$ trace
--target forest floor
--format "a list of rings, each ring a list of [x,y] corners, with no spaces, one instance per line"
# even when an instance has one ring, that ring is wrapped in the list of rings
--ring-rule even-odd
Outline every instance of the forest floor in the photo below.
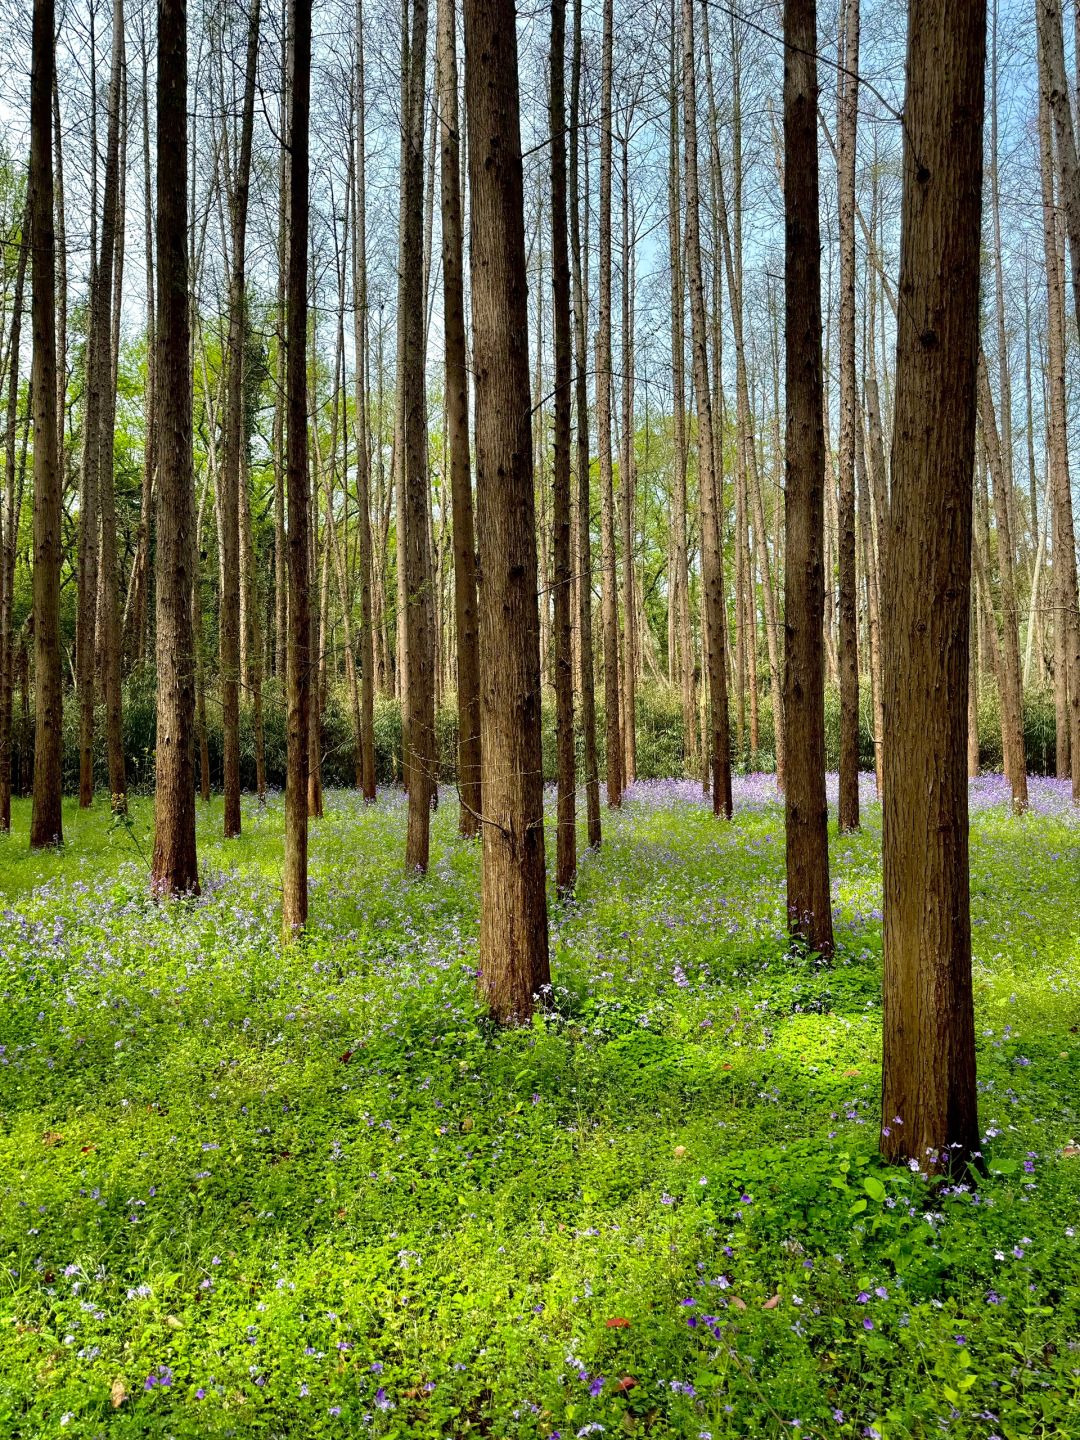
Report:
[[[134,802],[131,828],[114,829],[106,808],[66,808],[64,853],[31,857],[24,801],[0,858],[0,1436],[609,1436],[992,1437],[1080,1437],[1080,840],[1080,820],[1055,782],[1034,780],[1032,813],[1011,818],[1000,778],[973,785],[972,900],[984,1178],[942,1189],[877,1161],[880,1071],[880,810],[866,781],[863,832],[831,840],[839,955],[831,967],[792,951],[783,932],[783,817],[769,776],[737,780],[735,821],[717,824],[691,782],[639,783],[620,815],[604,814],[604,849],[583,859],[575,904],[552,911],[553,1010],[523,1032],[492,1032],[474,998],[480,850],[458,839],[452,793],[435,816],[431,875],[403,878],[403,797],[388,791],[368,810],[354,793],[333,792],[312,834],[311,937],[284,955],[278,941],[282,806],[245,800],[243,838],[220,840],[220,801],[199,814],[202,899],[157,906],[146,897],[151,802]]]

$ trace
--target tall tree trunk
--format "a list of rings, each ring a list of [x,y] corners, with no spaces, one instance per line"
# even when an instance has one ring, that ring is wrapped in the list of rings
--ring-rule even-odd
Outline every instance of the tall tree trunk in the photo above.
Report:
[[[283,939],[287,944],[306,926],[308,911],[308,782],[311,669],[309,538],[309,492],[307,386],[307,279],[310,81],[311,57],[311,0],[289,0],[288,21],[289,148],[288,171],[288,249],[285,326],[286,358],[288,525],[287,548],[288,570],[286,773],[282,924]]]
[[[883,726],[882,703],[880,577],[875,555],[862,417],[856,413],[856,463],[858,516],[861,533],[867,605],[873,724],[873,739],[876,788],[879,798],[882,790],[882,746]]]
[[[61,565],[62,483],[58,458],[56,384],[55,274],[51,110],[55,57],[53,0],[35,0],[32,27],[31,115],[29,203],[32,255],[32,359],[34,522],[33,606],[35,665],[35,750],[30,844],[33,849],[63,843],[61,799],[62,717],[62,680],[59,619]],[[19,356],[13,351],[10,363],[16,370]]]
[[[675,623],[673,627],[679,655],[678,672],[687,762],[693,763],[696,753],[697,724],[694,675],[695,660],[691,626],[687,513],[685,359],[685,292],[681,229],[681,190],[679,164],[679,100],[678,79],[679,31],[674,0],[670,2],[670,84],[669,169],[669,254],[671,273],[671,332],[673,411],[673,461],[672,538]]]
[[[1001,666],[1000,680],[1003,757],[1012,795],[1013,808],[1018,813],[1026,809],[1028,804],[1019,649],[1017,596],[1014,569],[1014,555],[1007,499],[1007,488],[1002,449],[984,355],[980,350],[978,359],[977,400],[987,461],[991,475],[998,545],[997,550],[1002,603]]]
[[[8,362],[4,460],[5,484],[0,496],[0,833],[10,832],[11,816],[13,677],[13,586],[17,532],[16,505],[16,456],[18,423],[19,365],[26,273],[30,242],[31,216],[28,197],[21,218],[13,295]]]
[[[612,96],[613,0],[603,0],[603,30],[601,71],[598,325],[596,337],[596,407],[601,497],[601,560],[607,798],[608,807],[620,807],[624,781],[622,732],[620,710],[618,611],[614,494],[613,485],[611,402],[612,380],[611,339],[611,280]]]
[[[399,276],[399,305],[403,311],[402,368],[398,383],[402,394],[404,498],[404,543],[405,627],[408,681],[405,714],[406,767],[409,787],[408,827],[405,862],[408,871],[427,871],[429,855],[430,812],[435,789],[433,601],[429,561],[430,535],[430,496],[427,448],[424,314],[424,171],[425,71],[428,0],[408,0],[411,24],[403,34],[403,58],[407,100],[402,123],[403,200]]]
[[[224,833],[226,840],[241,833],[239,715],[241,668],[241,577],[240,522],[242,450],[246,445],[244,396],[246,235],[260,13],[260,0],[253,0],[248,29],[244,89],[238,150],[233,180],[228,196],[231,244],[228,302],[227,389],[220,502],[222,529],[222,588],[219,617],[224,773]]]
[[[458,781],[460,795],[459,832],[467,837],[479,833],[481,809],[480,693],[475,546],[469,448],[467,363],[463,278],[463,245],[455,15],[455,0],[438,0],[437,49],[441,135],[441,193],[444,311],[445,384],[454,550],[454,612],[457,647]]]
[[[972,502],[975,437],[986,0],[913,0],[909,18],[892,495],[885,569],[884,638],[885,712],[883,868],[884,896],[884,1033],[882,1153],[890,1160],[910,1159],[926,1171],[962,1166],[979,1146],[970,936],[966,749]]]
[[[697,116],[693,0],[682,0],[683,36],[683,119],[685,162],[685,250],[689,285],[694,384],[698,422],[698,476],[701,501],[703,605],[707,679],[711,717],[709,755],[714,815],[731,818],[732,800],[722,556],[718,498],[714,473],[714,438],[707,351],[706,322],[701,252],[697,140]]]
[[[1075,308],[1080,318],[1080,171],[1064,64],[1060,0],[1037,0],[1036,7],[1041,75],[1041,91],[1054,120],[1058,170],[1071,265]],[[1063,641],[1064,679],[1066,684],[1073,800],[1080,803],[1080,605],[1077,586],[1075,536],[1067,469],[1060,469],[1060,454],[1055,470],[1059,476],[1055,504],[1054,565],[1059,572],[1056,583]],[[1051,366],[1051,404],[1053,416],[1055,377]],[[1043,193],[1045,211],[1047,190],[1044,161]],[[1055,342],[1051,322],[1051,345]],[[1057,447],[1064,452],[1064,441]],[[1050,269],[1048,252],[1048,286]]]
[[[557,780],[556,886],[562,894],[572,889],[576,873],[575,755],[574,749],[571,590],[571,330],[567,211],[565,84],[565,0],[552,0],[549,78],[551,164],[552,276],[554,349],[554,452],[553,475],[554,545],[554,602]]]
[[[787,907],[790,929],[814,951],[827,956],[833,948],[825,778],[823,614],[824,600],[823,532],[824,528],[825,450],[822,384],[822,342],[817,131],[816,0],[784,0],[784,147],[786,370],[786,518],[785,615],[786,839]]]
[[[632,231],[629,168],[629,132],[633,118],[632,107],[625,114],[621,156],[622,206],[621,362],[622,366],[622,426],[620,460],[620,516],[623,554],[622,565],[623,643],[624,662],[622,696],[623,712],[624,780],[627,785],[635,780],[637,764],[636,718],[636,686],[639,652],[636,618],[637,608],[634,570],[635,504],[634,363],[634,311],[632,267],[635,240]]]
[[[116,406],[116,380],[114,360],[114,333],[118,336],[121,289],[124,217],[122,195],[121,115],[125,65],[123,0],[114,0],[112,56],[100,258],[96,272],[100,298],[96,363],[102,366],[97,463],[100,524],[100,607],[98,637],[106,715],[106,744],[111,804],[119,813],[127,809],[122,716],[119,590],[114,481],[114,437]]]
[[[579,157],[586,140],[581,121],[582,31],[582,0],[574,0],[574,27],[571,81],[569,192],[574,322],[577,496],[577,546],[579,573],[579,605],[578,624],[581,661],[581,719],[583,738],[588,847],[595,849],[601,845],[601,827],[595,701],[595,678],[592,615],[591,477],[586,369],[587,364],[586,331],[587,284],[583,274],[582,239],[582,208],[579,195]],[[586,151],[586,193],[588,172]]]
[[[137,534],[131,601],[128,620],[129,654],[133,663],[140,664],[146,659],[149,603],[150,551],[155,472],[156,398],[156,343],[153,235],[153,196],[150,151],[149,97],[149,62],[145,16],[141,16],[139,33],[141,62],[141,113],[143,137],[143,177],[145,224],[145,269],[147,336],[147,373],[145,397],[145,437],[139,523]]]
[[[67,382],[67,314],[68,272],[62,130],[57,75],[54,67],[52,93],[54,166],[55,249],[57,270],[56,318],[57,344],[57,429],[58,463],[62,487],[67,485],[65,434]]]
[[[368,303],[366,225],[366,105],[363,0],[357,0],[356,25],[355,121],[354,244],[354,333],[356,377],[355,414],[357,430],[357,488],[360,576],[361,756],[361,784],[365,802],[372,803],[376,797],[374,738],[374,687],[375,653],[372,616],[371,454],[368,413]]]
[[[855,522],[856,506],[856,344],[855,289],[856,285],[855,220],[860,0],[845,0],[843,66],[838,71],[838,169],[840,253],[840,305],[839,322],[840,414],[838,535],[840,716],[840,743],[838,824],[841,832],[859,828],[859,690]]]
[[[191,619],[193,560],[192,392],[188,258],[187,12],[185,0],[158,0],[157,173],[157,266],[158,274],[155,371],[158,382],[158,498],[156,568],[156,655],[158,724],[156,762],[155,833],[151,883],[156,894],[197,893],[199,887],[195,832],[194,719],[194,641]]]
[[[545,998],[550,984],[544,850],[540,672],[534,489],[531,457],[527,295],[515,8],[513,0],[465,0],[466,79],[471,207],[471,261],[476,413],[477,499],[480,552],[480,630],[484,823],[480,942],[481,987],[492,1016],[500,1022],[528,1021],[537,997]]]

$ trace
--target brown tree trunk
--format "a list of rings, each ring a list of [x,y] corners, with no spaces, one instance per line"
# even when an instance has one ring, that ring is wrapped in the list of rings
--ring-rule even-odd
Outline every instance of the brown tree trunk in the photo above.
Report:
[[[475,546],[468,431],[468,389],[463,279],[463,245],[455,15],[455,0],[439,0],[437,20],[437,50],[441,136],[441,183],[446,401],[454,551],[454,612],[457,647],[458,781],[460,796],[459,831],[467,837],[479,833],[482,810],[481,783],[480,695]]]
[[[998,545],[997,550],[1002,603],[1001,664],[1000,684],[1003,757],[1014,809],[1018,814],[1028,807],[1018,629],[1018,614],[1013,551],[1002,450],[984,354],[979,350],[977,379],[977,404],[981,419],[983,439],[992,482]]]
[[[687,513],[685,359],[685,291],[681,228],[681,189],[679,163],[679,33],[674,0],[671,0],[669,81],[670,99],[669,154],[669,254],[671,273],[671,331],[673,411],[673,468],[672,523],[674,636],[678,652],[678,678],[681,698],[686,762],[692,763],[696,755],[697,720],[694,677],[695,659],[691,628]]]
[[[106,715],[106,744],[111,804],[119,813],[127,809],[122,717],[120,628],[114,476],[114,438],[116,403],[116,380],[114,362],[114,330],[118,334],[124,219],[122,198],[121,109],[125,63],[122,0],[115,0],[101,243],[97,280],[101,292],[96,362],[102,366],[97,463],[100,523],[100,605],[98,637]]]
[[[554,457],[553,468],[555,672],[557,767],[557,815],[556,884],[560,894],[572,890],[576,874],[575,758],[573,724],[573,679],[571,597],[571,343],[570,284],[567,227],[567,197],[565,111],[565,0],[552,0],[549,81],[551,160],[552,278],[554,346]]]
[[[289,95],[288,222],[285,342],[287,433],[288,526],[287,547],[288,572],[286,772],[282,923],[283,942],[288,943],[306,926],[308,911],[308,780],[311,667],[309,539],[309,482],[307,420],[307,277],[311,17],[311,0],[288,0],[288,77]]]
[[[31,213],[27,202],[21,218],[13,293],[8,363],[4,459],[5,485],[0,497],[0,833],[10,832],[11,814],[13,675],[13,585],[17,532],[16,505],[16,457],[18,422],[19,364],[26,273],[30,241]]]
[[[477,495],[480,554],[480,637],[484,823],[480,945],[480,987],[493,1017],[501,1022],[526,1021],[550,985],[544,848],[539,631],[534,495],[530,431],[527,297],[515,7],[512,0],[465,0],[466,79],[471,207],[471,261],[476,413]]]
[[[858,515],[862,538],[863,560],[867,600],[873,723],[873,738],[876,790],[880,799],[882,789],[882,746],[883,726],[882,703],[880,576],[875,556],[865,449],[863,419],[856,413],[856,462]]]
[[[354,236],[354,268],[356,380],[355,413],[357,432],[357,490],[360,574],[361,758],[361,784],[365,802],[372,803],[376,797],[374,738],[374,688],[375,654],[372,614],[372,552],[370,443],[368,412],[368,306],[366,227],[366,103],[363,0],[357,0],[356,26]]]
[[[574,29],[571,83],[569,191],[574,324],[577,475],[577,547],[579,572],[579,602],[578,623],[581,664],[581,720],[583,737],[588,847],[595,849],[601,845],[601,827],[595,703],[595,678],[592,617],[591,479],[586,373],[587,285],[583,275],[582,238],[582,207],[579,201],[579,155],[586,136],[581,124],[582,27],[582,0],[574,0]],[[588,171],[586,164],[586,194]]]
[[[188,261],[187,13],[185,0],[160,0],[158,11],[157,176],[157,353],[158,497],[156,561],[157,721],[155,832],[151,884],[156,895],[197,893],[199,886],[196,850],[194,751],[194,641],[191,618],[193,575],[192,393]]]
[[[227,840],[241,833],[239,713],[241,670],[241,613],[240,486],[243,448],[246,444],[244,394],[246,235],[260,10],[260,0],[254,0],[248,27],[244,93],[234,178],[228,196],[231,242],[228,301],[227,388],[220,498],[222,545],[219,622],[223,741],[224,836]]]
[[[607,805],[612,808],[620,807],[624,780],[622,731],[620,713],[618,607],[612,452],[611,396],[612,385],[611,336],[611,274],[612,98],[613,0],[603,0],[603,32],[601,69],[598,328],[595,347],[597,436],[601,495],[601,560]]]
[[[399,275],[399,305],[403,311],[402,368],[398,381],[402,394],[402,455],[404,506],[402,515],[404,538],[405,629],[408,678],[405,711],[406,768],[409,792],[406,870],[425,872],[428,866],[431,805],[435,789],[433,600],[429,567],[430,511],[424,365],[424,177],[425,67],[428,0],[408,0],[411,24],[403,34],[403,73],[406,85],[406,104],[402,122],[403,197]]]
[[[1051,119],[1044,86],[1040,87],[1039,119],[1040,166],[1043,206],[1043,231],[1048,305],[1047,388],[1048,393],[1047,436],[1048,487],[1050,491],[1053,558],[1054,673],[1056,775],[1063,780],[1071,774],[1071,743],[1068,672],[1068,641],[1070,598],[1075,607],[1075,566],[1069,566],[1069,554],[1075,549],[1069,476],[1065,372],[1064,275],[1054,191],[1054,169]]]
[[[32,363],[34,520],[33,606],[35,663],[35,750],[30,844],[33,849],[63,843],[61,799],[62,713],[62,682],[59,617],[61,559],[62,483],[58,458],[56,384],[55,273],[51,109],[55,56],[53,0],[35,0],[32,27],[31,121],[29,204],[31,230],[33,359]],[[10,364],[17,369],[18,356],[13,352]]]
[[[884,895],[884,1033],[882,1153],[890,1160],[910,1159],[926,1171],[963,1166],[978,1144],[968,865],[968,793],[966,753],[972,500],[975,437],[986,0],[913,0],[909,19],[892,492],[885,570],[884,637],[885,715],[883,869]]]
[[[856,506],[856,436],[857,414],[856,390],[855,249],[855,201],[860,13],[860,0],[845,0],[843,68],[838,71],[838,168],[840,255],[840,302],[839,325],[840,412],[838,528],[840,735],[838,824],[842,832],[859,828],[859,690],[855,522]]]
[[[145,398],[145,438],[139,521],[127,630],[130,660],[135,664],[143,664],[147,652],[150,571],[149,567],[155,468],[156,399],[155,369],[156,353],[155,296],[153,241],[153,198],[150,153],[149,96],[149,62],[145,17],[140,17],[141,91],[141,112],[143,135],[143,165],[145,232],[145,269],[147,336],[147,374]]]
[[[784,146],[786,369],[786,470],[785,663],[784,716],[787,741],[785,807],[787,889],[787,910],[791,931],[816,952],[828,956],[833,948],[825,778],[823,614],[824,600],[823,532],[824,528],[825,449],[822,384],[822,343],[817,129],[816,0],[784,0]]]
[[[633,120],[632,106],[625,112],[621,159],[622,203],[622,327],[621,331],[622,395],[622,427],[620,457],[620,518],[622,542],[623,674],[622,701],[624,758],[623,769],[624,783],[630,785],[636,777],[637,759],[636,721],[636,685],[639,662],[639,649],[636,620],[637,608],[634,570],[636,465],[634,423],[634,320],[633,281],[634,239],[632,232],[629,171],[629,143],[626,137]]]
[[[1054,433],[1059,427],[1054,411],[1060,403],[1064,414],[1063,397],[1055,396],[1055,387],[1064,385],[1055,378],[1064,371],[1064,354],[1059,372],[1055,372],[1052,359],[1056,343],[1051,269],[1058,276],[1056,263],[1051,267],[1049,242],[1047,238],[1047,269],[1050,300],[1051,361],[1050,372],[1052,455],[1053,469],[1057,479],[1053,512],[1055,586],[1058,609],[1056,629],[1061,629],[1061,660],[1055,680],[1056,694],[1065,691],[1073,799],[1080,804],[1080,605],[1077,586],[1075,537],[1063,425],[1060,438]],[[1080,172],[1065,70],[1059,0],[1036,0],[1042,97],[1054,120],[1057,148],[1057,167],[1069,249],[1076,313],[1080,318]],[[1052,186],[1048,186],[1048,139],[1042,141],[1043,165],[1044,227],[1051,227]]]
[[[683,36],[683,115],[686,195],[685,246],[689,286],[694,383],[698,421],[698,475],[701,500],[703,603],[707,678],[711,717],[709,754],[714,815],[731,818],[732,800],[721,535],[714,465],[713,420],[709,379],[700,233],[693,0],[682,0]]]

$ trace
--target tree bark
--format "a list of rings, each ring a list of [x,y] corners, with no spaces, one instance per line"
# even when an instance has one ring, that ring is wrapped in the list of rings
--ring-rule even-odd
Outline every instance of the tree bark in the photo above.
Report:
[[[1050,377],[1052,465],[1056,479],[1054,509],[1054,559],[1057,612],[1055,629],[1060,631],[1061,662],[1056,666],[1055,689],[1058,698],[1064,691],[1065,705],[1056,707],[1067,712],[1073,800],[1080,803],[1080,603],[1077,584],[1075,536],[1068,471],[1064,418],[1064,347],[1062,343],[1059,370],[1054,370],[1054,352],[1058,344],[1054,321],[1055,286],[1061,293],[1061,312],[1064,304],[1063,289],[1056,261],[1051,265],[1050,237],[1053,227],[1053,192],[1049,177],[1049,136],[1041,139],[1044,228],[1050,308]],[[1069,249],[1076,314],[1080,318],[1080,172],[1065,69],[1059,0],[1037,0],[1036,9],[1040,61],[1042,102],[1053,117],[1057,146],[1057,167]],[[1060,737],[1065,716],[1061,715],[1058,726]],[[1041,119],[1041,131],[1048,127]]]
[[[817,135],[816,0],[785,0],[784,146],[786,369],[786,469],[785,664],[784,713],[787,745],[785,818],[788,917],[791,931],[819,954],[830,955],[833,948],[825,778],[823,614],[824,602],[823,532],[824,528],[825,451],[822,382],[822,343]]]
[[[361,764],[360,779],[365,802],[372,803],[376,797],[374,741],[374,687],[375,653],[372,614],[371,456],[368,411],[368,302],[366,225],[366,103],[363,0],[357,0],[356,25],[355,119],[354,246],[354,332],[356,376],[355,415],[357,430],[357,489],[360,568]]]
[[[579,153],[586,142],[581,120],[582,32],[582,0],[574,0],[574,27],[571,81],[569,192],[574,323],[577,496],[577,548],[579,572],[579,602],[578,623],[581,664],[581,721],[583,733],[584,773],[588,846],[596,850],[602,839],[598,770],[592,606],[591,476],[588,405],[586,380],[587,286],[583,273],[582,240],[582,207],[579,201]],[[586,162],[586,195],[588,173]]]
[[[611,282],[612,94],[613,0],[603,0],[603,28],[601,68],[598,325],[595,346],[597,436],[601,495],[601,592],[603,643],[607,803],[610,808],[620,807],[624,782],[622,730],[620,712],[618,609],[614,495],[613,488],[611,398],[612,383],[611,338]]]
[[[242,448],[246,445],[244,399],[246,237],[260,10],[260,0],[254,0],[249,21],[239,144],[227,201],[231,234],[228,302],[227,389],[220,499],[222,539],[222,586],[219,615],[223,740],[224,835],[227,840],[241,833],[239,713],[241,670],[241,576],[240,523]]]
[[[856,427],[857,423],[855,287],[856,283],[855,220],[860,0],[845,0],[843,66],[838,72],[838,168],[840,255],[840,305],[839,322],[840,416],[838,528],[840,735],[838,825],[842,832],[859,828],[859,688],[855,522],[856,506]]]
[[[195,835],[194,690],[195,657],[191,613],[195,548],[193,544],[192,398],[188,256],[187,15],[186,0],[158,0],[157,187],[157,355],[154,368],[158,381],[158,498],[156,562],[157,716],[155,831],[151,886],[158,895],[197,893],[199,888]]]
[[[62,743],[62,681],[59,620],[61,562],[62,478],[59,469],[56,400],[55,274],[51,108],[55,59],[53,0],[35,0],[32,25],[31,121],[29,203],[31,229],[33,358],[32,362],[34,523],[33,607],[35,664],[35,748],[30,848],[63,844],[61,773]],[[13,352],[10,363],[17,369],[17,355]]]
[[[429,858],[430,814],[435,791],[433,600],[429,567],[430,511],[424,366],[425,345],[424,224],[425,70],[428,0],[407,0],[411,23],[403,34],[406,104],[402,122],[402,216],[399,276],[399,305],[403,313],[401,392],[402,404],[403,527],[404,531],[405,641],[408,678],[405,709],[406,768],[409,792],[406,870],[426,872]]]
[[[1028,796],[1024,740],[1022,694],[1019,653],[1018,616],[1013,547],[1007,500],[1007,486],[1001,445],[984,354],[979,351],[977,376],[977,405],[981,420],[984,445],[992,482],[1002,606],[1000,697],[1004,765],[1011,791],[1013,808],[1018,814],[1028,807]]]
[[[702,572],[704,596],[703,609],[708,689],[711,715],[709,757],[714,815],[731,818],[732,799],[721,537],[714,467],[713,420],[709,379],[700,232],[697,142],[697,116],[693,0],[682,0],[683,36],[683,114],[685,181],[685,249],[689,285],[694,383],[698,422],[698,472],[702,526]]]
[[[9,833],[11,821],[11,747],[13,700],[13,586],[15,562],[17,521],[15,511],[19,381],[19,365],[26,273],[30,242],[31,218],[28,195],[21,219],[13,294],[8,361],[4,459],[5,485],[0,497],[0,833]]]
[[[526,1021],[550,985],[544,848],[539,631],[534,494],[530,425],[527,295],[515,8],[512,0],[465,0],[465,58],[471,212],[471,267],[476,407],[477,515],[480,550],[480,638],[484,823],[480,942],[480,986],[492,1016],[499,1022]]]
[[[573,724],[573,682],[571,592],[571,344],[570,283],[567,226],[566,126],[565,107],[565,0],[551,0],[551,20],[549,82],[551,158],[552,277],[554,345],[554,450],[553,473],[555,680],[556,699],[557,805],[556,884],[560,894],[572,890],[576,874],[575,758]]]
[[[311,50],[311,0],[289,0],[288,21],[289,150],[287,183],[288,219],[285,340],[288,518],[287,554],[288,572],[286,770],[282,924],[283,942],[291,942],[306,926],[308,913],[308,784],[311,666],[309,539],[309,476],[307,423],[307,272],[310,86]]]
[[[463,243],[455,15],[455,0],[439,0],[437,20],[438,82],[441,131],[441,197],[443,262],[445,382],[454,554],[454,607],[457,659],[459,830],[465,837],[478,834],[482,809],[481,786],[480,694],[475,545],[469,447],[468,387],[463,278]]]
[[[962,1167],[979,1145],[969,915],[967,729],[972,481],[975,442],[986,0],[913,0],[909,21],[892,491],[884,584],[884,1036],[882,1153],[890,1160],[912,1159],[924,1171]]]

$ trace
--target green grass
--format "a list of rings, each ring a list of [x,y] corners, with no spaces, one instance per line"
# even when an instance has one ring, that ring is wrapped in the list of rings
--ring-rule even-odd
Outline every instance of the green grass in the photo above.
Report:
[[[436,814],[429,878],[403,878],[404,806],[392,791],[367,811],[353,794],[333,791],[312,836],[311,936],[284,955],[278,941],[282,809],[245,802],[243,838],[221,842],[219,803],[199,813],[203,899],[156,906],[146,897],[151,803],[134,801],[132,829],[114,829],[106,808],[65,808],[65,851],[30,856],[26,801],[0,853],[0,1436],[576,1436],[580,1435],[952,1437],[1080,1436],[1080,1156],[1068,1153],[1080,1136],[1080,825],[1053,782],[1036,782],[1036,813],[1014,820],[993,781],[974,792],[972,861],[980,1112],[989,1174],[976,1184],[934,1191],[918,1174],[880,1166],[880,809],[868,803],[862,834],[831,839],[840,956],[831,968],[790,951],[783,934],[783,819],[766,779],[738,781],[734,822],[715,823],[689,783],[642,786],[620,816],[605,814],[604,850],[583,859],[576,904],[553,912],[553,1008],[524,1033],[493,1033],[474,1000],[480,852],[457,838],[453,797]]]

